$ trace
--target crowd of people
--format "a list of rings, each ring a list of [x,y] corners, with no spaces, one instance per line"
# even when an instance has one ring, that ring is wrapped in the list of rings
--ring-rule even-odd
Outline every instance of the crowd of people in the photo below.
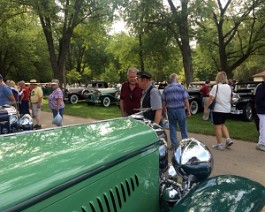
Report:
[[[5,81],[0,73],[0,106],[10,105],[15,107],[19,116],[22,116],[29,113],[32,117],[34,122],[33,127],[35,129],[41,129],[41,123],[40,116],[43,98],[43,91],[38,82],[34,79],[31,80],[27,86],[24,80],[18,82],[17,84],[11,80],[7,80]],[[63,117],[64,104],[63,97],[63,93],[59,86],[59,81],[55,79],[51,81],[51,86],[53,90],[48,99],[49,105],[52,111],[54,117],[59,113]]]
[[[179,125],[182,139],[188,138],[187,130],[186,117],[191,116],[188,98],[188,93],[184,86],[178,82],[178,75],[174,73],[170,75],[169,80],[169,85],[165,87],[163,93],[161,94],[157,87],[154,86],[152,82],[152,75],[147,72],[140,72],[135,68],[129,68],[127,73],[128,81],[124,82],[121,88],[120,103],[120,107],[122,116],[126,116],[142,111],[144,118],[148,119],[158,124],[162,125],[161,121],[163,117],[167,114],[169,120],[169,124],[171,143],[170,149],[173,150],[178,146],[177,133],[177,124]]]
[[[178,124],[182,139],[188,138],[188,130],[186,120],[191,115],[189,103],[188,99],[189,95],[186,89],[179,81],[178,75],[174,73],[170,75],[168,80],[169,84],[164,89],[162,95],[159,91],[152,83],[152,77],[150,73],[146,72],[140,72],[135,68],[129,68],[127,73],[128,81],[124,82],[121,87],[120,106],[122,116],[127,116],[142,110],[144,117],[155,122],[156,123],[162,125],[161,121],[164,116],[168,116],[171,145],[168,149],[175,149],[179,144],[176,133]],[[207,121],[210,117],[215,129],[215,134],[217,143],[211,147],[218,150],[223,150],[230,147],[234,143],[230,137],[229,131],[225,123],[230,113],[231,109],[232,92],[235,82],[234,80],[228,80],[226,73],[223,71],[219,71],[216,76],[215,80],[216,84],[212,87],[209,85],[210,81],[206,80],[204,86],[200,89],[203,99],[204,110],[202,119]],[[257,114],[260,120],[259,123],[259,140],[256,147],[258,150],[265,151],[265,81],[258,88],[255,97],[255,103]],[[214,101],[214,107],[209,107]],[[225,142],[223,144],[223,137],[225,138]]]
[[[179,144],[179,140],[177,137],[177,126],[179,127],[182,139],[188,138],[188,131],[186,119],[191,116],[187,90],[179,81],[178,75],[174,73],[170,75],[168,80],[169,84],[165,87],[162,95],[157,87],[152,83],[152,75],[145,71],[141,72],[137,69],[132,67],[127,70],[127,81],[122,83],[120,97],[120,110],[123,117],[131,115],[135,113],[142,112],[144,117],[162,126],[162,121],[165,116],[168,118],[171,144],[169,149],[174,150]],[[212,147],[218,150],[223,150],[234,144],[230,137],[229,131],[225,123],[230,113],[231,109],[232,90],[233,86],[224,71],[219,71],[216,76],[215,80],[216,84],[211,88],[209,79],[205,81],[205,85],[200,90],[203,97],[204,112],[202,118],[207,121],[211,116],[211,121],[215,128],[216,143]],[[30,114],[31,108],[31,115],[34,121],[34,129],[41,129],[41,123],[40,116],[43,97],[43,91],[36,80],[30,80],[28,87],[23,80],[16,84],[11,80],[4,81],[2,75],[0,75],[0,106],[7,105],[13,105],[17,110],[20,115]],[[262,82],[256,91],[255,100],[256,112],[259,119],[258,127],[259,133],[259,140],[256,147],[258,150],[265,151],[265,82]],[[48,98],[48,104],[51,109],[54,118],[59,114],[62,118],[64,109],[63,93],[60,88],[58,79],[55,79],[50,83],[53,91]],[[211,106],[214,101],[214,107]],[[222,141],[224,136],[225,142]]]

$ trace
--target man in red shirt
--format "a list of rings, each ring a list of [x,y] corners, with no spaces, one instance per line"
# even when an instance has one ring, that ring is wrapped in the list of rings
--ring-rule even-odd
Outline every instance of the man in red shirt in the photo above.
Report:
[[[137,75],[138,71],[136,68],[129,68],[127,73],[127,77],[128,81],[127,81],[122,84],[120,98],[120,107],[121,113],[123,117],[131,115],[140,111],[134,110],[140,108],[140,102],[142,94],[142,89],[137,85],[136,80]]]
[[[21,115],[30,114],[29,107],[30,88],[26,86],[25,87],[25,83],[24,81],[20,81],[19,83],[21,96],[20,97],[20,106],[19,104],[20,113]]]
[[[204,85],[201,87],[200,91],[203,98],[203,106],[205,107],[206,104],[208,100],[209,96],[210,88],[210,84],[209,86],[210,81],[208,80],[206,80]],[[209,111],[208,109],[208,113],[203,115],[203,120],[208,120],[209,118],[210,109]]]

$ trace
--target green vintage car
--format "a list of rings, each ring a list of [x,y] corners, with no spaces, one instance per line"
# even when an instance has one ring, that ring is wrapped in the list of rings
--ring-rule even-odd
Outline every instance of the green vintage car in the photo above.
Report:
[[[93,212],[118,211],[132,212],[139,211],[209,211],[259,211],[265,205],[265,189],[262,185],[244,178],[233,176],[220,176],[208,178],[213,167],[213,160],[211,154],[203,144],[195,139],[186,139],[176,151],[172,159],[172,166],[168,166],[167,148],[165,143],[166,135],[163,129],[147,120],[139,120],[129,117],[71,126],[66,126],[52,129],[40,130],[0,136],[0,211],[89,211]],[[172,170],[176,171],[177,175],[182,178],[182,183],[180,184]]]

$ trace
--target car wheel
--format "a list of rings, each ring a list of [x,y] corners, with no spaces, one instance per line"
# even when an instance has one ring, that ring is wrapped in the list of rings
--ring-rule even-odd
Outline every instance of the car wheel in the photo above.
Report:
[[[243,109],[243,119],[246,121],[252,121],[253,117],[253,109],[252,104],[248,103],[249,104],[244,105],[242,109]]]
[[[77,103],[79,99],[77,95],[75,94],[74,94],[70,96],[69,102],[72,104],[76,104]]]
[[[108,107],[110,106],[111,101],[109,97],[104,97],[102,101],[103,106]]]
[[[190,110],[192,115],[194,115],[198,113],[199,107],[198,102],[196,100],[192,100],[190,103]]]

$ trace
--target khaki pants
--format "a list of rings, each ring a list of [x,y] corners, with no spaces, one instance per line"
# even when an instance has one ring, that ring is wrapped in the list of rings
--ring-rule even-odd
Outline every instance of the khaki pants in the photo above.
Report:
[[[40,106],[39,108],[37,103],[32,103],[32,117],[35,118],[39,118],[40,116],[41,108]]]
[[[204,120],[208,120],[209,118],[210,110],[209,108],[207,114],[204,114],[202,118]],[[209,98],[210,97],[203,97],[203,107],[205,107]]]

